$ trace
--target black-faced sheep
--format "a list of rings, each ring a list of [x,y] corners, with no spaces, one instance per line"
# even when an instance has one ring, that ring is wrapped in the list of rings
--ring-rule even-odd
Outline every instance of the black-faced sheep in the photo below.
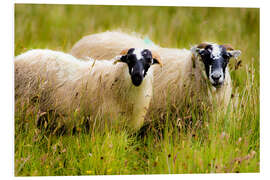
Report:
[[[229,45],[220,45],[213,43],[203,43],[197,46],[193,46],[191,50],[182,49],[164,48],[158,46],[153,43],[147,43],[142,38],[119,32],[112,32],[108,31],[103,33],[95,34],[84,37],[75,44],[71,50],[70,53],[75,56],[84,59],[89,56],[98,59],[114,57],[120,49],[130,47],[141,47],[151,49],[159,53],[163,62],[163,68],[161,69],[154,68],[154,94],[150,110],[166,110],[168,104],[178,107],[182,105],[186,106],[188,100],[196,101],[195,104],[203,104],[207,105],[212,104],[216,104],[220,107],[227,107],[230,100],[232,88],[231,85],[231,80],[227,64],[230,58],[240,56],[240,50],[233,50]]]
[[[118,52],[118,56],[113,60],[107,61],[108,60],[96,61],[94,60],[82,61],[68,54],[50,50],[31,50],[16,57],[15,60],[15,96],[16,100],[22,100],[31,99],[35,97],[39,97],[41,112],[47,112],[52,109],[58,113],[64,115],[75,112],[82,112],[90,114],[90,116],[99,114],[104,115],[110,119],[115,120],[121,116],[127,121],[131,129],[138,129],[143,123],[152,95],[152,88],[153,78],[151,65],[156,64],[161,64],[159,56],[157,54],[146,49],[136,49],[133,48],[124,50]]]

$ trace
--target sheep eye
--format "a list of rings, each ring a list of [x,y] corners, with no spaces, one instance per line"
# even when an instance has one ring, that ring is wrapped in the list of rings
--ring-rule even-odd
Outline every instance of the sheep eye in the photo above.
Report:
[[[200,56],[203,58],[207,57],[209,54],[208,50],[202,50],[204,51],[200,52]]]
[[[146,56],[145,61],[147,64],[151,64],[152,60],[152,58],[151,57],[147,57]]]
[[[231,56],[227,53],[226,53],[222,55],[224,59],[229,59],[230,57]]]
[[[131,64],[129,63],[135,63],[136,62],[136,58],[135,55],[131,54],[127,56],[127,63]]]

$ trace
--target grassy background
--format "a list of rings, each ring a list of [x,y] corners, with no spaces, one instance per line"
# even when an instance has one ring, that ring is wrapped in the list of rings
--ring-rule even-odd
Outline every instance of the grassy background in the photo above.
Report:
[[[240,67],[236,68],[236,60],[231,60],[230,65],[234,88],[232,101],[233,107],[226,109],[224,113],[214,113],[199,115],[195,113],[191,113],[193,123],[186,122],[184,117],[171,114],[169,110],[165,117],[166,123],[162,133],[158,132],[154,127],[150,128],[146,136],[141,137],[131,136],[123,129],[107,129],[102,132],[93,130],[89,131],[82,130],[74,134],[64,135],[55,135],[43,132],[36,128],[34,124],[38,110],[16,106],[15,117],[15,176],[42,175],[82,175],[105,174],[145,174],[188,173],[235,172],[259,172],[260,153],[259,130],[259,28],[259,9],[219,8],[162,7],[93,6],[53,5],[31,5],[15,4],[15,55],[36,48],[48,48],[68,52],[74,43],[85,35],[108,30],[119,29],[129,32],[134,31],[146,35],[157,44],[166,47],[187,48],[202,41],[211,41],[221,43],[229,43],[242,51],[241,59],[242,63]],[[194,112],[188,108],[182,111]]]

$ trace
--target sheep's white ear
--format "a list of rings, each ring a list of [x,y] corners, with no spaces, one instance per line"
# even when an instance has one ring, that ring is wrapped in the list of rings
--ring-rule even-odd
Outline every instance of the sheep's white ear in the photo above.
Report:
[[[205,49],[198,48],[197,46],[193,46],[191,49],[192,54],[196,57]]]
[[[194,57],[196,57],[204,51],[205,47],[209,45],[209,43],[205,42],[200,43],[199,45],[195,46],[194,45],[191,49],[192,54],[196,56]]]
[[[230,55],[232,57],[236,58],[241,55],[241,51],[239,50],[230,50],[232,51],[227,51]]]
[[[226,50],[229,54],[231,57],[238,58],[236,57],[240,56],[241,52],[240,50],[234,50],[234,48],[229,44],[223,44],[223,45],[226,49]]]
[[[198,53],[199,48],[198,48],[195,46],[194,46],[190,49],[192,53],[192,54],[197,55]]]
[[[153,60],[154,60],[153,64],[158,63],[162,68],[163,65],[161,61],[160,55],[156,52],[155,51],[151,51]]]

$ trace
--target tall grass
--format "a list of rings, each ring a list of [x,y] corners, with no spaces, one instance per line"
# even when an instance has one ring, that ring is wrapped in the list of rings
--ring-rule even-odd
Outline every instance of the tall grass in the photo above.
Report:
[[[182,108],[178,114],[169,109],[162,117],[162,123],[148,126],[142,131],[144,135],[131,135],[122,128],[114,129],[106,128],[102,131],[93,129],[88,130],[82,125],[76,133],[57,135],[39,129],[35,126],[38,110],[29,108],[26,102],[23,106],[16,104],[15,117],[15,176],[42,175],[87,175],[110,174],[150,174],[183,173],[241,172],[259,172],[260,152],[260,144],[259,81],[259,9],[243,8],[201,8],[179,7],[84,6],[74,5],[30,5],[16,4],[15,9],[15,56],[32,48],[48,48],[68,52],[74,43],[79,40],[82,36],[107,30],[120,29],[130,32],[134,31],[146,35],[156,43],[165,47],[186,48],[204,41],[211,41],[221,43],[229,43],[242,51],[240,67],[234,59],[230,63],[231,75],[233,82],[233,93],[230,107],[221,112],[206,108],[203,113],[189,107]],[[79,121],[81,117],[75,117]],[[155,119],[161,118],[156,115]]]

